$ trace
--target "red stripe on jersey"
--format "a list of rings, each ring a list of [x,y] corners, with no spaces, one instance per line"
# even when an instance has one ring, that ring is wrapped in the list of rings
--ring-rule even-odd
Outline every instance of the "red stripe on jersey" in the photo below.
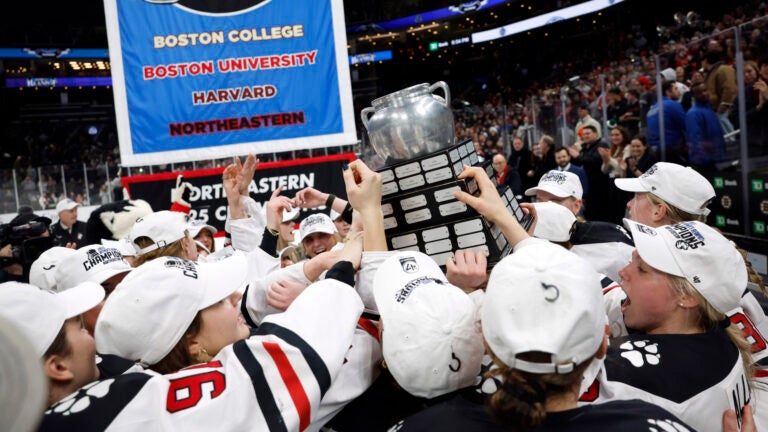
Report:
[[[282,379],[287,388],[299,415],[300,421],[300,430],[305,430],[310,424],[311,406],[307,395],[299,378],[291,364],[288,358],[278,344],[273,342],[261,342],[277,366]]]
[[[603,295],[604,295],[613,290],[617,288],[620,288],[621,286],[617,284],[613,284],[603,289]]]
[[[361,317],[358,321],[358,325],[365,331],[375,338],[379,342],[379,333],[378,328],[371,320]]]
[[[761,378],[768,377],[768,370],[762,369],[756,369],[754,373],[754,376],[757,378]]]

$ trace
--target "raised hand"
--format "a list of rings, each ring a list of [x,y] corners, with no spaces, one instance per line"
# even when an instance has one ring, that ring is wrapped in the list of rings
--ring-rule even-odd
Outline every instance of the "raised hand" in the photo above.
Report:
[[[453,260],[446,260],[446,277],[450,283],[469,293],[485,285],[488,279],[487,270],[487,260],[485,253],[468,249],[455,250]]]

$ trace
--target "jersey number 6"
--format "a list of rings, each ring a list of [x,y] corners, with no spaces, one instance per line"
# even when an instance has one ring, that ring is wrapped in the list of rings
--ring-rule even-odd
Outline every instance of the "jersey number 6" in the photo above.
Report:
[[[208,383],[213,387],[210,393],[211,400],[222,394],[226,387],[225,375],[221,372],[217,371],[209,371],[200,374],[192,375],[176,379],[170,381],[170,385],[167,396],[166,408],[168,412],[173,413],[190,408],[198,404],[203,399],[203,384]]]

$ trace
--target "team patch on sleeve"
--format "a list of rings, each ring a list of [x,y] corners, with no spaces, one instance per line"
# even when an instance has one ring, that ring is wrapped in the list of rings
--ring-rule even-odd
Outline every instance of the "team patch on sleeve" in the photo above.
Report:
[[[108,428],[111,423],[132,400],[152,377],[151,375],[142,373],[131,373],[112,378],[94,382],[83,387],[74,393],[49,407],[43,417],[40,428],[41,431],[102,431]]]

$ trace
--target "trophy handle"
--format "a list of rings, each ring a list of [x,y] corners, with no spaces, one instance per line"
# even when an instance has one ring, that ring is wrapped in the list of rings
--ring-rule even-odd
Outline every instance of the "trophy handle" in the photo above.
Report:
[[[375,113],[375,109],[371,107],[365,107],[361,112],[361,119],[364,126],[366,130],[368,130],[369,118],[369,114],[374,113]]]
[[[441,88],[445,94],[445,98],[444,105],[450,108],[450,91],[446,82],[442,81],[438,81],[430,86],[429,89],[430,93],[433,93],[436,89]]]

